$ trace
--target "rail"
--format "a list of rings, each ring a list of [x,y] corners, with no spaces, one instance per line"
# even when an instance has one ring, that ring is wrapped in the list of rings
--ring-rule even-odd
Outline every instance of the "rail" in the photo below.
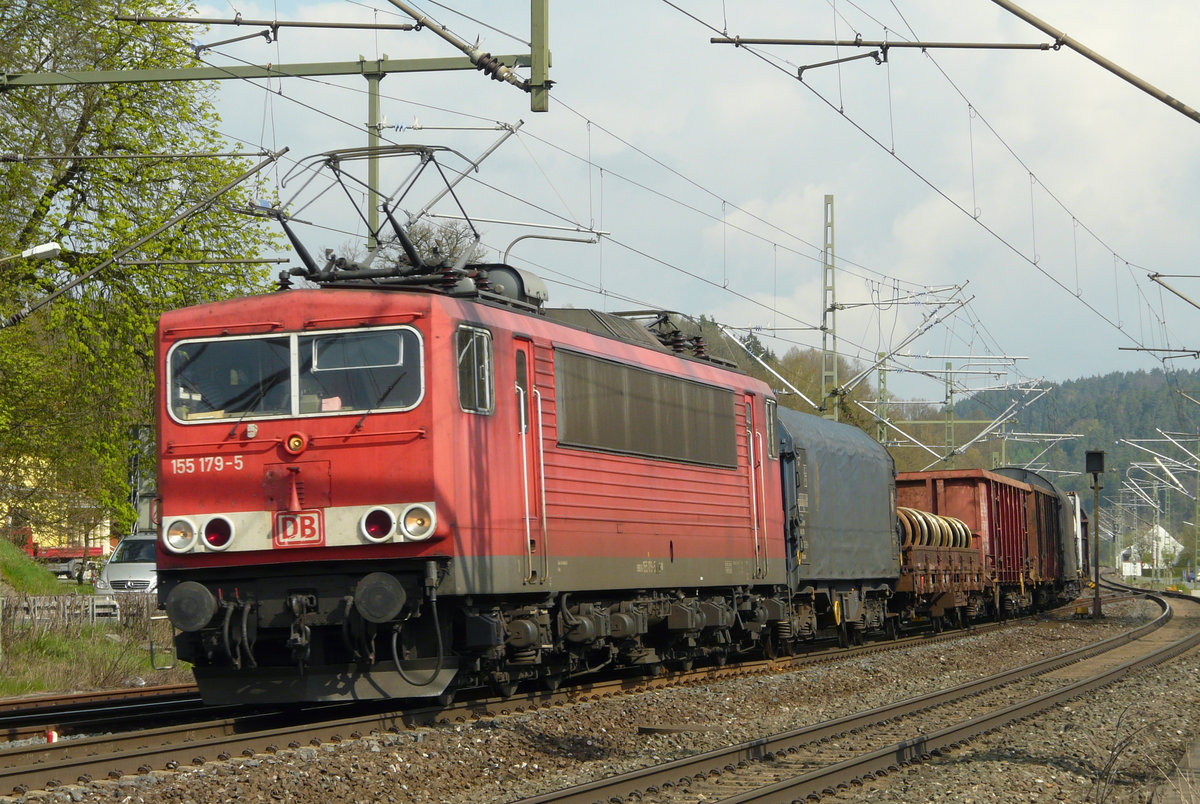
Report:
[[[859,734],[882,723],[981,694],[1023,678],[1043,674],[1133,642],[1166,625],[1173,612],[1163,598],[1154,598],[1164,610],[1158,618],[1136,629],[1080,649],[953,688],[919,696],[884,707],[660,765],[521,800],[520,804],[581,803],[617,801],[738,771],[742,767],[759,765],[766,760],[783,760],[800,749],[851,733]],[[788,802],[818,797],[861,780],[897,770],[904,765],[922,761],[976,737],[1114,681],[1134,669],[1167,660],[1200,643],[1200,630],[1163,648],[1058,689],[930,733],[923,733],[837,763],[765,785],[722,799],[722,804],[749,802]]]
[[[20,793],[96,778],[111,777],[152,769],[222,759],[329,741],[352,739],[370,733],[499,716],[561,703],[581,702],[612,696],[796,670],[802,667],[921,644],[927,644],[1020,625],[1018,620],[935,634],[924,634],[893,641],[880,642],[847,650],[832,647],[798,656],[748,662],[739,666],[707,667],[662,676],[599,680],[553,691],[542,690],[508,698],[467,698],[450,706],[434,706],[400,710],[395,700],[315,705],[302,708],[267,707],[248,714],[245,707],[228,710],[197,708],[196,715],[178,726],[144,729],[146,722],[163,723],[161,716],[141,714],[131,708],[126,724],[114,723],[100,736],[10,749],[3,754],[7,762],[0,769],[0,790],[14,789]],[[210,715],[227,710],[239,715],[213,720]],[[89,732],[71,727],[71,733],[83,735]],[[1113,639],[1132,639],[1128,634]]]

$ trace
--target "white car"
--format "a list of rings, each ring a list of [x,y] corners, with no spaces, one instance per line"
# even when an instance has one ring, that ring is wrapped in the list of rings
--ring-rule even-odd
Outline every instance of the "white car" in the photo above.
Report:
[[[155,549],[157,536],[153,533],[136,533],[125,537],[121,540],[104,566],[95,584],[95,593],[100,594],[127,592],[154,592],[157,586]]]

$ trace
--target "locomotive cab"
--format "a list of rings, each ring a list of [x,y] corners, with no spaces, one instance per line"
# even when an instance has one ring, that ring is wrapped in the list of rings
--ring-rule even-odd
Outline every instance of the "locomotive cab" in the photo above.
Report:
[[[405,294],[384,314],[356,322],[339,315],[349,301],[335,292],[294,291],[282,296],[212,305],[166,316],[161,324],[163,405],[160,411],[163,536],[158,552],[162,576],[160,599],[181,634],[176,643],[180,657],[196,664],[197,677],[239,678],[207,686],[240,695],[243,668],[262,668],[254,683],[270,685],[272,672],[296,674],[296,667],[339,666],[333,675],[310,674],[299,697],[324,698],[360,681],[354,668],[388,656],[403,670],[421,676],[424,664],[438,677],[425,680],[435,693],[453,677],[453,662],[419,657],[405,645],[418,634],[401,634],[397,624],[415,617],[425,630],[440,627],[426,616],[451,556],[449,516],[441,515],[428,436],[434,417],[428,400],[428,340],[419,323],[428,318],[421,294]],[[401,681],[386,694],[401,695],[407,684]],[[276,298],[275,316],[263,315]]]

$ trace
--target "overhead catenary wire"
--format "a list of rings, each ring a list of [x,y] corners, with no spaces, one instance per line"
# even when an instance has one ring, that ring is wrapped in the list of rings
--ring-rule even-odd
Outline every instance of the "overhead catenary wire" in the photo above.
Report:
[[[343,122],[345,121],[340,118],[336,118],[339,120]],[[661,163],[661,161],[657,162],[660,164],[664,164],[664,167],[666,167],[664,163]],[[676,173],[678,175],[682,176],[682,174],[677,173],[679,172],[673,172]],[[722,200],[722,203],[726,203],[725,200]],[[744,212],[746,210],[740,210],[740,208],[738,208],[739,210]],[[630,145],[629,143],[625,143],[626,145]],[[696,182],[692,182],[692,184],[696,184]],[[606,132],[609,133],[610,133],[610,137],[611,136],[611,132]],[[644,152],[643,151],[637,151],[639,152],[643,152],[644,155]],[[542,142],[545,142],[545,140],[542,140]],[[707,191],[707,188],[706,187],[706,191],[709,192],[711,191]],[[758,218],[758,220],[761,220],[761,218]],[[352,125],[354,124],[350,124],[348,125]],[[354,126],[357,127],[359,126]],[[699,186],[701,185],[696,185]]]
[[[365,130],[365,127],[354,124],[346,120],[343,116],[336,114],[330,114],[323,109],[318,109],[309,105],[307,108],[317,111],[342,124],[353,127],[356,130]],[[272,92],[268,87],[266,95],[274,102],[275,98],[281,98],[285,96],[281,93]],[[787,249],[790,247],[777,243],[774,241],[767,241],[772,243],[772,249],[775,250],[780,247]],[[903,281],[893,277],[889,277],[885,274],[880,273],[878,275],[888,280]],[[452,114],[462,114],[458,111],[442,109]],[[702,188],[707,192],[719,198],[720,197],[707,188]],[[775,305],[766,305],[766,309],[773,309]],[[286,98],[290,102],[296,102],[296,99],[292,98]],[[687,179],[697,186],[702,186],[690,179]],[[730,228],[736,225],[733,222],[729,221]],[[630,244],[619,243],[623,248]],[[675,171],[677,175],[681,176],[684,174]],[[722,203],[726,203],[727,199],[722,199]],[[639,249],[639,252],[644,252],[644,249]],[[865,352],[865,347],[859,347]],[[598,168],[603,172],[605,168]],[[330,82],[330,86],[337,86],[331,83]],[[302,102],[300,106],[306,106]],[[743,299],[746,294],[742,294]],[[322,84],[327,82],[318,82]],[[353,91],[360,91],[358,90],[350,90]],[[614,241],[615,244],[618,241]],[[745,210],[740,211],[745,212]]]
[[[986,232],[1060,288],[1069,293],[1095,315],[1134,344],[1143,345],[1138,338],[1126,331],[1120,318],[1115,321],[1089,301],[1071,291],[1064,283],[1042,266],[1036,256],[1027,255],[999,232],[965,209],[944,190],[907,160],[896,154],[843,110],[839,104],[835,104],[806,82],[800,81],[803,86],[877,146],[886,151],[903,167],[930,189],[961,212],[971,218]],[[785,70],[770,57],[753,47],[742,44],[740,49],[754,56],[770,66],[796,78],[789,70]],[[711,31],[716,31],[715,27],[681,8],[670,0],[663,0],[663,2]],[[1031,170],[1027,170],[1030,176],[1036,178]],[[741,38],[740,42],[745,43],[747,38]],[[1045,187],[1041,182],[1037,182],[1039,186]],[[1062,202],[1055,199],[1062,207]]]

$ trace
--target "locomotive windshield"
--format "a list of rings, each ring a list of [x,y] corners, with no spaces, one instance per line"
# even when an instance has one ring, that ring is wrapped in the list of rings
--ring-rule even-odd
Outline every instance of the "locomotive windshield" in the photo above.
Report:
[[[247,419],[299,415],[323,415],[413,408],[420,400],[423,392],[422,349],[419,333],[409,327],[370,330],[183,341],[173,346],[168,359],[169,408],[174,419],[186,422],[234,417]]]

